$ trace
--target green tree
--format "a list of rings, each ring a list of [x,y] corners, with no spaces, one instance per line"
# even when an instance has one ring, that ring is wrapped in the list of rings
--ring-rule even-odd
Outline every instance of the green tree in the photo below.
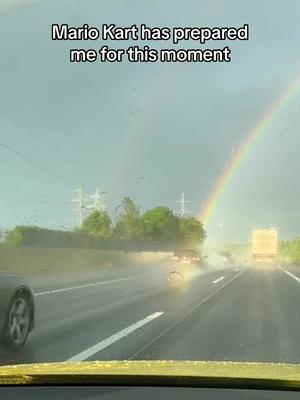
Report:
[[[83,221],[81,229],[83,232],[93,236],[109,236],[111,232],[112,223],[110,218],[106,212],[94,211]]]
[[[36,226],[16,226],[7,236],[5,240],[5,243],[9,246],[16,247],[24,245],[24,241],[26,243],[34,235],[40,231],[40,228]]]
[[[143,228],[142,223],[140,216],[140,210],[129,197],[124,197],[120,205],[122,210],[117,220],[115,225],[114,232],[115,236],[122,238],[131,239],[139,238],[142,236],[142,232]]]
[[[184,217],[180,218],[180,241],[181,241],[188,244],[193,246],[202,244],[204,240],[206,237],[206,232],[203,227],[203,225],[200,221],[193,217]]]
[[[169,208],[165,207],[156,207],[156,208],[149,210],[143,214],[142,218],[143,224],[144,237],[151,240],[156,241],[176,241],[180,239],[180,223],[179,219]]]
[[[15,246],[17,247],[22,245],[23,237],[24,226],[16,226],[7,236],[5,242],[10,246]]]
[[[286,261],[293,264],[299,264],[300,262],[300,238],[296,238],[291,241],[286,241],[285,243],[281,243],[279,248],[280,254],[281,256],[285,258],[285,262]]]

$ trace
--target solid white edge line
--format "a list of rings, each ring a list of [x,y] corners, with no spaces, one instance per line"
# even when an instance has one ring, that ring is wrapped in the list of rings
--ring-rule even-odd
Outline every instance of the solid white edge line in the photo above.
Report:
[[[225,280],[225,276],[222,276],[212,282],[214,284],[215,284],[223,280],[224,278]]]
[[[279,269],[288,275],[299,283],[300,283],[300,278],[288,271],[287,270],[280,266],[278,266]]]
[[[90,347],[74,356],[66,360],[66,362],[76,362],[85,360],[104,349],[123,338],[128,336],[131,333],[135,331],[148,323],[164,314],[161,310],[160,312],[156,312],[144,318],[111,336]]]
[[[112,280],[95,282],[82,285],[57,289],[52,289],[40,292],[34,293],[34,296],[40,296],[52,294],[69,291],[76,290],[89,287],[95,287],[112,283],[134,279],[136,279],[142,276],[149,275],[147,274],[143,275],[140,275],[128,277],[121,278]]]

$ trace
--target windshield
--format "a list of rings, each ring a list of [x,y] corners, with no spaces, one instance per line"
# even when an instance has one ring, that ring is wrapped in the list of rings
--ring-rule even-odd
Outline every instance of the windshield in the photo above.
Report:
[[[0,205],[0,364],[109,360],[177,360],[300,363],[300,327],[298,306],[300,302],[300,229],[297,172],[300,168],[299,147],[300,58],[299,1],[186,0],[181,2],[165,1],[1,0],[0,5],[0,119],[1,192]]]

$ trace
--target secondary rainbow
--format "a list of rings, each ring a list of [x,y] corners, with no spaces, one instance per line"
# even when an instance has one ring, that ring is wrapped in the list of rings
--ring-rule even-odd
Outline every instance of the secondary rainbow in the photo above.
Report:
[[[225,191],[234,175],[260,135],[263,134],[276,118],[292,97],[298,90],[300,86],[300,74],[295,81],[278,97],[271,107],[263,116],[252,130],[247,135],[244,141],[238,150],[231,159],[229,164],[219,177],[217,180],[198,215],[198,219],[203,223],[207,223],[220,201]]]

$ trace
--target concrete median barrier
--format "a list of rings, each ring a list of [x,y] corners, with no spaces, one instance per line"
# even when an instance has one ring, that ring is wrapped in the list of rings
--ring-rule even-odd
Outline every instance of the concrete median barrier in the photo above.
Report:
[[[17,273],[29,278],[41,276],[61,276],[88,275],[92,272],[114,267],[135,266],[147,265],[164,260],[169,257],[169,253],[161,252],[129,252],[109,250],[78,249],[60,248],[55,248],[30,247],[26,248],[0,248],[0,270],[7,272]]]

